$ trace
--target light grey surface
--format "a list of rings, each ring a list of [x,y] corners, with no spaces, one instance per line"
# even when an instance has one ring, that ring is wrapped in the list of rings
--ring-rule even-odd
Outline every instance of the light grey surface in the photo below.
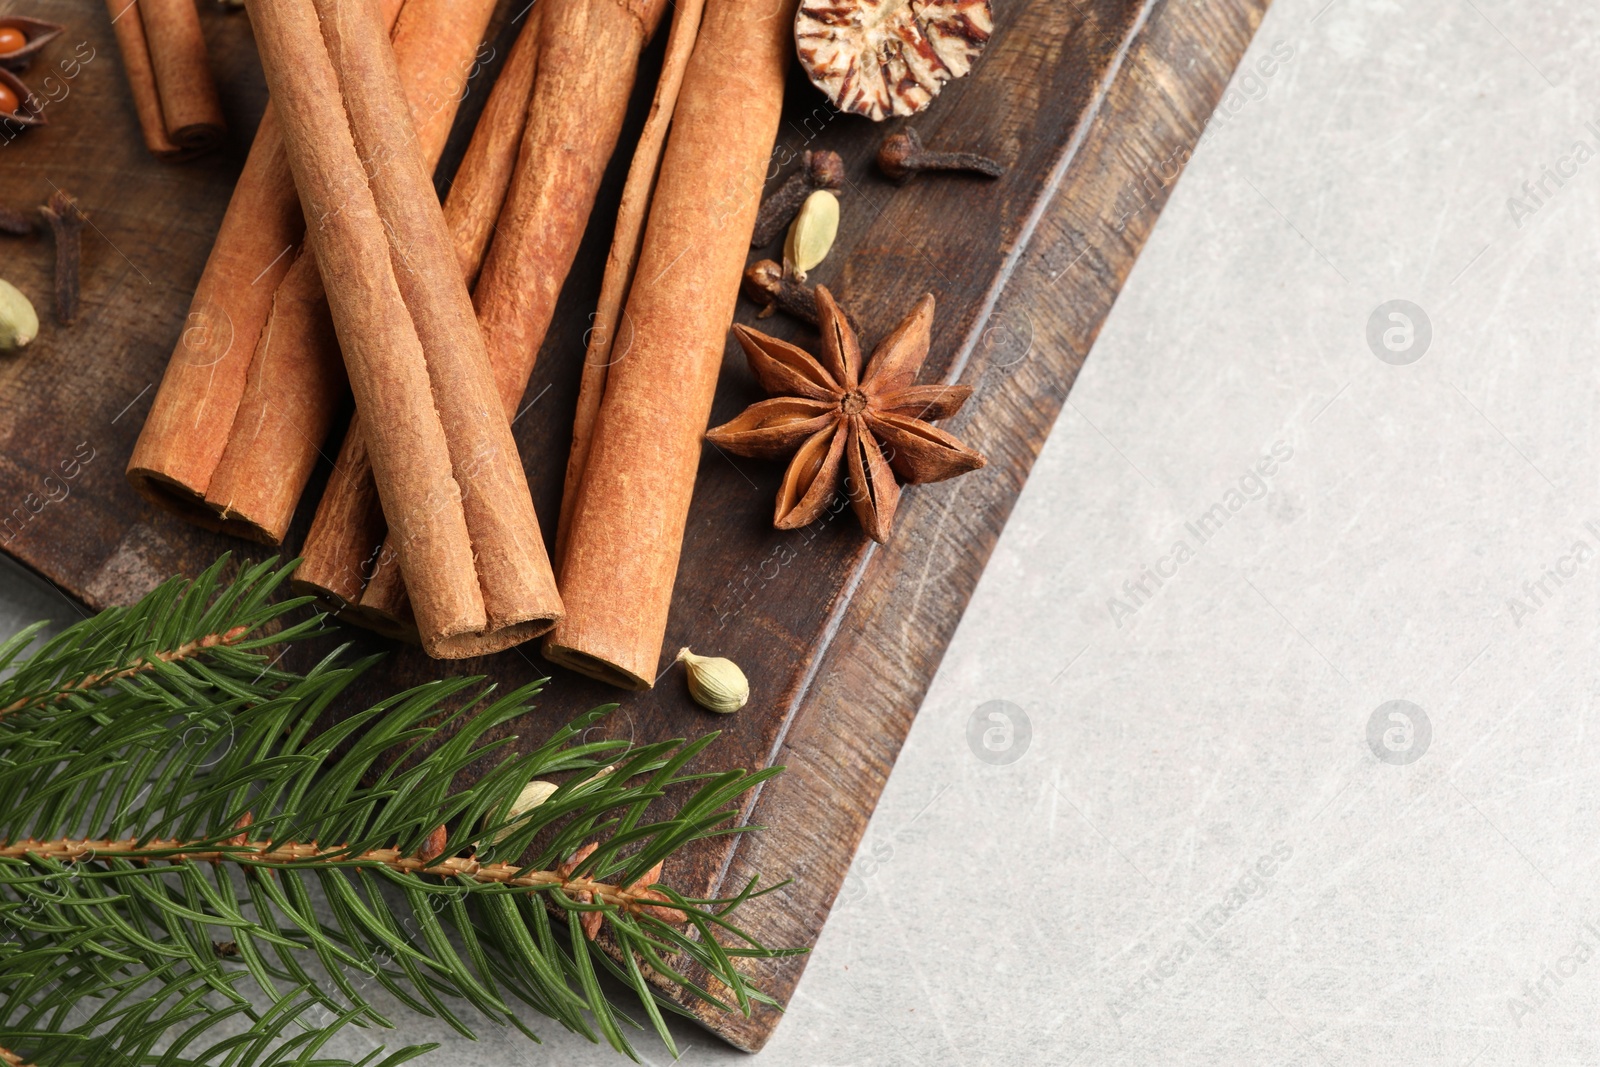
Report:
[[[1522,189],[1581,142],[1600,157],[1600,4],[1482,0],[1279,0],[1246,63],[1285,43],[1294,53],[1271,78],[1239,87],[1235,110],[1194,156],[1049,440],[926,701],[790,1012],[760,1062],[767,1065],[1022,1064],[1547,1064],[1600,1062],[1599,778],[1586,734],[1595,708],[1600,512],[1594,481],[1600,349],[1600,158],[1587,160],[1536,204]],[[501,1033],[473,1045],[413,1022],[397,1038],[445,1040],[431,1064],[615,1064],[615,1055],[548,1028],[542,1049]],[[1408,366],[1379,359],[1365,337],[1374,309],[1397,298],[1424,309],[1433,339]],[[1014,703],[1032,728],[1026,750],[1000,721],[969,744],[972,715],[995,699]],[[690,1065],[745,1060],[689,1026],[681,1028]],[[9,582],[0,620],[49,603]],[[1204,542],[1186,527],[1220,502],[1226,521]],[[1257,499],[1250,472],[1275,446],[1284,453]],[[1410,738],[1387,702],[1409,701]]]

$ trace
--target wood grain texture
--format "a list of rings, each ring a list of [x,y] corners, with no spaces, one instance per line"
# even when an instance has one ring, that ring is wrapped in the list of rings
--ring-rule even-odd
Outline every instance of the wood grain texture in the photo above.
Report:
[[[750,707],[726,720],[692,707],[674,670],[652,692],[625,695],[547,666],[530,647],[448,666],[401,650],[378,671],[375,688],[466,670],[509,684],[552,675],[528,738],[581,709],[621,699],[604,732],[645,741],[724,730],[707,766],[785,764],[790,770],[750,799],[747,814],[764,832],[709,842],[669,862],[664,879],[690,895],[726,892],[754,874],[795,883],[749,907],[743,921],[770,944],[812,945],[821,929],[916,710],[1029,470],[1128,271],[1269,1],[1218,0],[1202,5],[1149,0],[996,0],[998,31],[978,69],[912,122],[930,147],[984,151],[1010,166],[1000,181],[926,177],[900,189],[880,177],[870,163],[886,126],[835,114],[797,72],[791,76],[778,159],[820,146],[841,152],[849,175],[836,251],[813,274],[877,337],[928,290],[940,302],[924,381],[960,380],[978,392],[950,430],[990,457],[988,468],[952,482],[908,489],[889,545],[871,548],[845,504],[808,529],[782,534],[769,525],[782,464],[733,459],[708,448],[702,458],[661,667],[684,645],[740,661],[754,684]],[[69,331],[51,326],[25,354],[0,360],[0,546],[89,606],[129,601],[172,572],[194,573],[226,548],[254,557],[262,550],[194,529],[141,503],[121,472],[183,315],[264,99],[247,23],[206,8],[205,25],[232,133],[226,152],[183,166],[154,163],[144,152],[105,22],[71,0],[39,0],[32,12],[70,27],[23,78],[34,85],[80,42],[95,50],[43,127],[0,146],[0,204],[33,205],[58,186],[77,194],[97,227],[87,237],[83,319]],[[547,541],[553,536],[589,312],[594,308],[627,158],[614,160],[541,357],[514,427]],[[48,242],[25,238],[7,247],[2,273],[45,307],[50,295]],[[762,395],[730,340],[711,422],[725,421]],[[747,1019],[696,1009],[708,1027],[742,1049],[760,1048],[782,1016],[764,1010]],[[787,1003],[806,963],[803,956],[757,967],[766,988]],[[643,65],[623,143],[638,136],[661,53],[658,40]],[[297,548],[326,472],[325,460],[286,544]],[[759,328],[813,346],[812,329],[777,317]],[[494,61],[462,109],[469,122],[480,107]],[[351,632],[361,649],[389,645]],[[755,308],[741,303],[738,320],[754,324]],[[442,172],[460,155],[462,127]],[[495,37],[503,56],[513,27]]]

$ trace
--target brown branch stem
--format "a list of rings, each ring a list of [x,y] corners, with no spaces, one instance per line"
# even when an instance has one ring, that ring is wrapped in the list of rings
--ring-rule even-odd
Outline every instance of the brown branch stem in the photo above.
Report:
[[[471,856],[426,859],[390,848],[355,853],[311,843],[246,842],[240,835],[224,847],[190,849],[191,843],[173,839],[153,839],[141,845],[136,839],[57,839],[46,841],[27,839],[0,846],[0,859],[46,858],[65,863],[118,859],[141,863],[158,862],[230,862],[248,866],[282,867],[381,865],[397,872],[446,878],[468,878],[478,882],[526,888],[557,888],[576,899],[594,900],[634,914],[651,914],[666,921],[686,921],[686,916],[675,908],[659,906],[670,899],[651,889],[645,879],[625,887],[551,871],[527,871],[513,863],[481,864]]]

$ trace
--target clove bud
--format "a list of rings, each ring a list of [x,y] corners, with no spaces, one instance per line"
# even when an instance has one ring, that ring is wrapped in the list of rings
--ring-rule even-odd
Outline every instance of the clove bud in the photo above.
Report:
[[[820,190],[837,191],[843,187],[845,175],[842,158],[830,149],[804,152],[801,166],[781,187],[761,203],[752,237],[751,247],[763,247],[774,241],[795,216],[810,195]]]
[[[1005,167],[995,160],[978,154],[962,152],[930,152],[925,149],[915,129],[908,128],[888,135],[880,148],[877,158],[878,167],[890,179],[902,185],[921,171],[948,171],[969,172],[996,179],[1005,173]]]

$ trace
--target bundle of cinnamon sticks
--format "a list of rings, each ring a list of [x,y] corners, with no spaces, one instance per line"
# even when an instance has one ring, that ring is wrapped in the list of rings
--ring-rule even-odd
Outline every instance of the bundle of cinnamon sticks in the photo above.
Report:
[[[473,298],[506,418],[514,416],[554,314],[556,302],[575,257],[606,167],[619,139],[641,51],[665,9],[665,0],[604,0],[545,0],[535,8],[541,20],[525,27],[483,117],[446,206],[464,278],[477,276]],[[366,475],[359,425],[347,433],[335,476],[322,500],[294,580],[299,588],[352,607],[344,617],[393,636],[410,637],[414,627],[393,543],[382,543],[385,524]],[[505,152],[516,151],[492,228],[475,209],[480,201],[479,186],[495,187],[485,173],[506,171]],[[498,90],[510,82],[519,86],[531,78],[524,106],[513,111],[508,93],[504,113],[490,111],[501,104]],[[536,71],[526,74],[517,65],[524,52],[536,53]],[[481,160],[472,154],[482,142]],[[526,44],[536,34],[537,48]]]
[[[296,583],[331,600],[348,620],[419,641],[432,656],[462,657],[497,650],[558,625],[544,649],[549,658],[612,683],[642,689],[655,678],[700,447],[779,116],[795,0],[679,0],[650,115],[633,155],[585,363],[557,540],[563,575],[558,595],[510,429],[621,131],[641,52],[663,15],[667,0],[541,0],[518,33],[442,209],[429,183],[493,0],[248,0],[272,98],[128,475],[147,498],[199,524],[273,543],[280,542],[348,388],[356,407],[305,545]],[[452,26],[451,41],[410,47],[409,25]],[[610,345],[620,321],[631,323],[626,359],[614,363]]]
[[[566,615],[544,643],[545,657],[621,688],[649,689],[657,674],[701,446],[779,120],[795,5],[793,0],[708,0],[683,80],[636,260],[624,249],[622,262],[632,261],[623,318],[632,326],[626,358],[588,361],[567,477],[558,560]]]
[[[283,141],[307,225],[307,246],[316,259],[363,428],[368,457],[425,648],[435,656],[458,658],[496,650],[542,633],[562,612],[520,461],[497,397],[482,340],[404,95],[393,51],[377,6],[340,0],[251,0],[249,7]]]
[[[271,544],[281,543],[325,439],[349,396],[315,258],[300,250],[305,228],[274,107],[269,104],[190,307],[188,319],[128,467],[130,482],[149,500],[205,527]],[[394,46],[421,152],[431,168],[441,155],[494,5],[493,0],[409,0],[380,0],[380,18],[394,29]]]
[[[106,0],[143,138],[149,151],[160,159],[190,158],[219,146],[226,129],[194,0]]]

